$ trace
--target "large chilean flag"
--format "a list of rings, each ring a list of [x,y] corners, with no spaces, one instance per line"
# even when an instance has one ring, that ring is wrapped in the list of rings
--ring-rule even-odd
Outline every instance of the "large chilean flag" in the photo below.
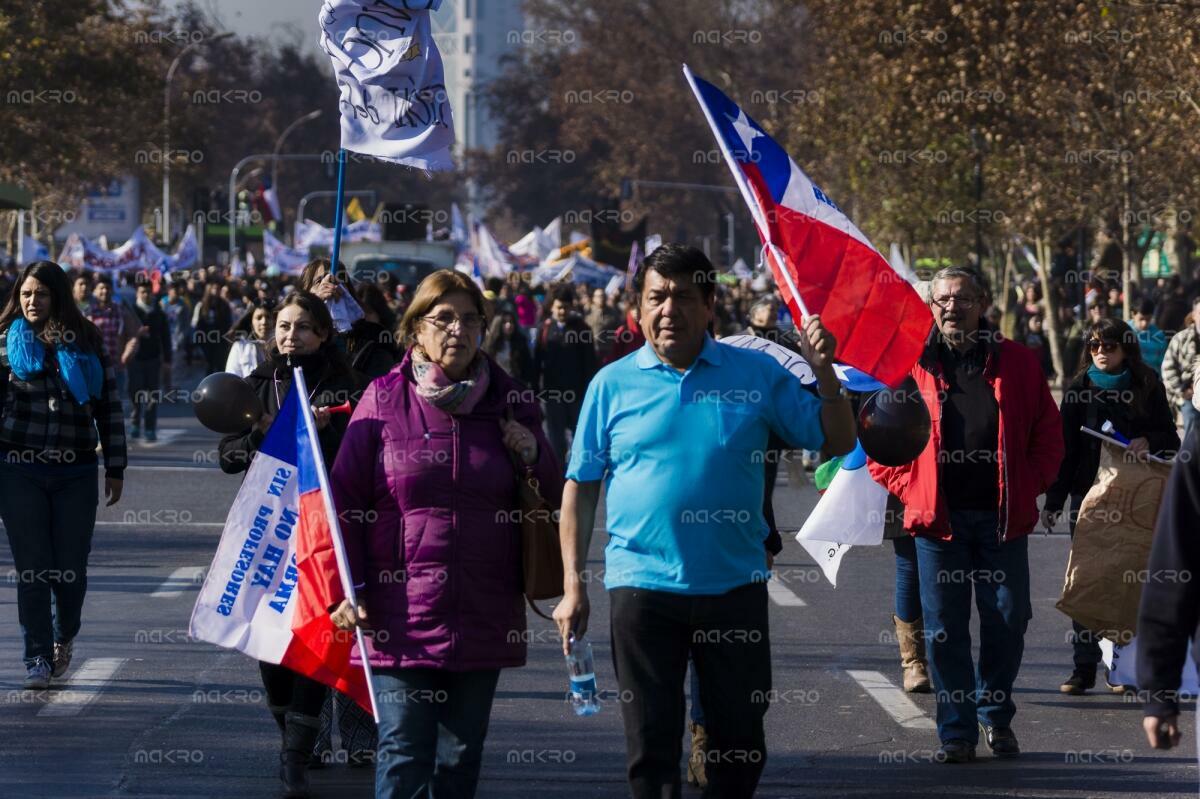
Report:
[[[193,611],[189,630],[191,637],[240,651],[259,660],[283,665],[349,695],[368,711],[373,711],[369,675],[363,664],[351,664],[352,648],[366,645],[360,631],[357,635],[335,628],[327,609],[347,596],[354,596],[315,426],[303,373],[296,368],[292,386],[253,460],[227,517],[221,540]]]
[[[932,324],[931,313],[907,278],[895,270],[833,202],[799,168],[788,155],[755,121],[718,89],[694,75],[685,64],[683,70],[701,106],[754,219],[779,290],[796,320],[816,313],[837,340],[836,358],[894,387],[908,374],[918,359]]]

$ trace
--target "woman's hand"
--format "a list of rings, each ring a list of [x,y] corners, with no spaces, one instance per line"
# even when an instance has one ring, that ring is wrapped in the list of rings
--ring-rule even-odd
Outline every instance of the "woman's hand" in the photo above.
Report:
[[[538,458],[538,445],[536,437],[528,428],[512,419],[501,421],[504,445],[520,457],[526,465],[535,464]]]
[[[1147,460],[1150,454],[1149,449],[1149,443],[1147,437],[1139,437],[1131,440],[1128,446],[1129,453],[1138,460]]]
[[[109,478],[105,477],[105,495],[107,499],[106,506],[111,506],[117,503],[121,498],[123,487],[123,479]]]
[[[365,603],[359,598],[356,612],[348,599],[344,599],[330,614],[330,618],[336,627],[343,630],[352,630],[358,627],[364,627],[367,619],[367,611]]]
[[[324,406],[320,407],[312,406],[312,410],[314,415],[314,420],[317,430],[323,429],[328,426],[331,418],[330,410],[328,406]]]
[[[331,276],[327,276],[313,286],[312,293],[324,301],[328,301],[341,295],[342,290],[340,285]]]

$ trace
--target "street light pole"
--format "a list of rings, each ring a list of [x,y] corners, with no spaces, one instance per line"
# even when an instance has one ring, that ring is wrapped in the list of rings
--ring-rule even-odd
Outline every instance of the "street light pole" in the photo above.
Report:
[[[295,120],[287,126],[276,140],[272,156],[273,160],[271,180],[271,184],[278,195],[278,181],[277,177],[278,167],[278,157],[284,141],[289,134],[297,127],[305,122],[317,119],[324,112],[320,109],[311,112]]]
[[[188,52],[209,41],[215,41],[233,36],[232,32],[224,32],[214,37],[210,40],[201,40],[193,42],[180,51],[171,64],[166,75],[164,93],[164,124],[162,206],[162,239],[164,244],[170,244],[170,163],[171,159],[169,146],[170,126],[170,90],[173,77],[183,58]]]
[[[248,155],[235,164],[230,175],[228,201],[228,214],[227,219],[229,242],[229,251],[231,260],[236,249],[236,230],[237,226],[236,211],[236,188],[238,175],[242,168],[253,161],[277,160],[294,161],[328,161],[330,153],[318,154],[285,154],[261,153]]]

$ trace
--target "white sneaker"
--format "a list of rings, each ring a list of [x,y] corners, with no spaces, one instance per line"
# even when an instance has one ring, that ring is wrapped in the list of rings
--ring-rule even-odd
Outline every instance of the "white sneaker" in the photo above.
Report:
[[[27,667],[27,676],[23,684],[23,688],[27,690],[43,690],[48,688],[50,684],[51,672],[51,666],[43,657],[37,657],[32,665]]]

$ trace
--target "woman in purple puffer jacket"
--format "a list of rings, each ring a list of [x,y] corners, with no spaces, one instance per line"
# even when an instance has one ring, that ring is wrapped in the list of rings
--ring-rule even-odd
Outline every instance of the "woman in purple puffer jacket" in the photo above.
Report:
[[[478,780],[484,740],[500,668],[525,665],[525,605],[522,593],[517,460],[537,477],[543,497],[558,508],[563,482],[562,470],[541,430],[541,416],[533,394],[507,375],[479,347],[485,321],[483,296],[473,281],[462,273],[442,269],[421,282],[399,328],[409,350],[400,364],[371,384],[354,412],[330,476],[359,605],[357,611],[345,600],[331,615],[343,630],[359,624],[372,633],[369,647],[379,714],[376,797],[473,796]]]

